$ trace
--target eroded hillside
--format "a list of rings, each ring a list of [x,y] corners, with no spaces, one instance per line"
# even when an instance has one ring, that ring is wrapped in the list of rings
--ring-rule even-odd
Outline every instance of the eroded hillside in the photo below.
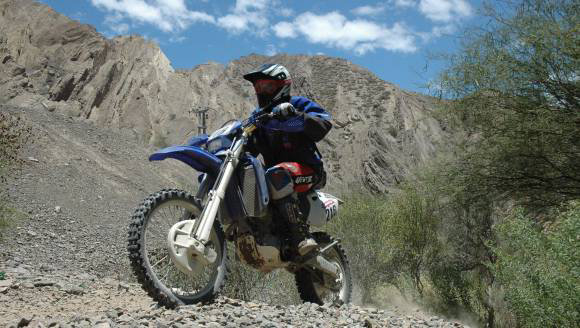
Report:
[[[126,36],[106,39],[89,26],[71,20],[32,0],[0,0],[0,102],[20,106],[40,104],[50,111],[62,112],[67,116],[92,121],[98,126],[128,129],[136,134],[141,141],[156,146],[179,143],[191,130],[196,130],[199,123],[193,109],[208,108],[208,131],[212,130],[228,119],[245,117],[255,105],[252,86],[241,78],[244,73],[265,62],[279,62],[287,66],[294,76],[295,93],[310,96],[323,105],[333,116],[334,129],[320,145],[329,173],[329,189],[363,186],[372,191],[385,191],[400,181],[416,163],[430,157],[442,135],[441,126],[429,115],[434,103],[431,98],[402,90],[395,85],[381,80],[370,72],[345,60],[321,56],[298,56],[280,55],[273,57],[251,55],[224,65],[216,63],[201,64],[189,71],[176,72],[157,45],[138,36]]]

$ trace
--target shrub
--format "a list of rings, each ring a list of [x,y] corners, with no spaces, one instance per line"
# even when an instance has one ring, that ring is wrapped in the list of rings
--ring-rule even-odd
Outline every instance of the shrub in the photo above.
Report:
[[[272,304],[278,304],[282,305],[295,304],[299,302],[299,298],[293,275],[283,270],[276,270],[267,274],[258,271],[236,260],[233,244],[228,244],[228,254],[229,260],[228,267],[229,271],[228,276],[228,280],[224,288],[224,295],[229,297],[246,301],[260,301]]]
[[[580,202],[571,202],[567,209],[558,214],[554,226],[543,232],[541,226],[525,215],[522,209],[517,210],[494,228],[501,242],[495,249],[497,260],[491,267],[504,292],[509,310],[514,313],[520,327],[575,327],[580,320]]]
[[[5,181],[5,175],[8,169],[15,167],[20,163],[17,155],[22,146],[28,141],[31,132],[31,128],[25,125],[20,117],[9,114],[10,113],[0,112],[0,149],[2,150],[0,153],[0,187]],[[0,237],[2,237],[2,231],[7,228],[15,215],[15,212],[7,206],[7,201],[0,188]]]
[[[406,282],[409,277],[413,287],[421,294],[423,290],[422,275],[435,254],[438,244],[436,235],[438,220],[435,214],[435,200],[424,190],[408,185],[396,194],[377,196],[361,194],[348,198],[337,219],[330,227],[332,232],[342,240],[348,254],[355,280],[361,289],[362,303],[372,303],[374,294],[383,284],[391,284],[402,290],[406,289]]]

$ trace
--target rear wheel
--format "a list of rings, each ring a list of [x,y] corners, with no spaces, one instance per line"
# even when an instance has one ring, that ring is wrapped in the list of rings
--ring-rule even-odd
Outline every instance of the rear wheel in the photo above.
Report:
[[[207,247],[211,248],[218,254],[215,262],[205,267],[197,275],[187,275],[178,270],[171,260],[167,247],[168,230],[177,222],[185,220],[197,220],[201,212],[201,206],[198,200],[188,192],[172,189],[159,191],[145,199],[135,211],[129,226],[128,249],[132,269],[143,288],[149,295],[161,305],[173,308],[177,305],[211,301],[224,284],[226,273],[226,245],[223,231],[219,222],[215,221]]]
[[[352,287],[352,279],[347,257],[341,245],[337,243],[323,254],[324,258],[339,267],[340,271],[339,277],[335,279],[331,276],[317,269],[305,268],[298,270],[295,274],[295,278],[299,294],[303,301],[320,304],[340,304],[349,303],[351,299]],[[314,232],[313,237],[322,248],[335,241],[334,239],[324,232]]]

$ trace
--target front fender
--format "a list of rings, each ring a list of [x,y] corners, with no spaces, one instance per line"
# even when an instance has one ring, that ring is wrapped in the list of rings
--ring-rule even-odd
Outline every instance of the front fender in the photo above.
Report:
[[[221,159],[201,148],[193,146],[171,146],[173,147],[164,148],[156,152],[149,157],[149,161],[159,161],[171,158],[181,161],[198,171],[215,175],[218,174],[222,163]]]

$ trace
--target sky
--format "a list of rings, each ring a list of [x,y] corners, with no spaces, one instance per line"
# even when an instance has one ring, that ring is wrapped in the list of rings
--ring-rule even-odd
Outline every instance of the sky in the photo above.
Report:
[[[474,24],[480,0],[389,0],[385,1],[355,0],[225,0],[221,1],[201,0],[39,0],[57,11],[75,20],[95,26],[97,31],[109,38],[119,35],[138,34],[157,43],[169,59],[175,69],[190,69],[198,65],[213,61],[224,64],[252,53],[270,55],[279,53],[332,56],[346,59],[369,70],[384,80],[398,85],[404,89],[425,93],[429,91],[423,87],[435,79],[445,63],[428,60],[428,53],[451,52],[457,49],[458,39],[465,27]]]

